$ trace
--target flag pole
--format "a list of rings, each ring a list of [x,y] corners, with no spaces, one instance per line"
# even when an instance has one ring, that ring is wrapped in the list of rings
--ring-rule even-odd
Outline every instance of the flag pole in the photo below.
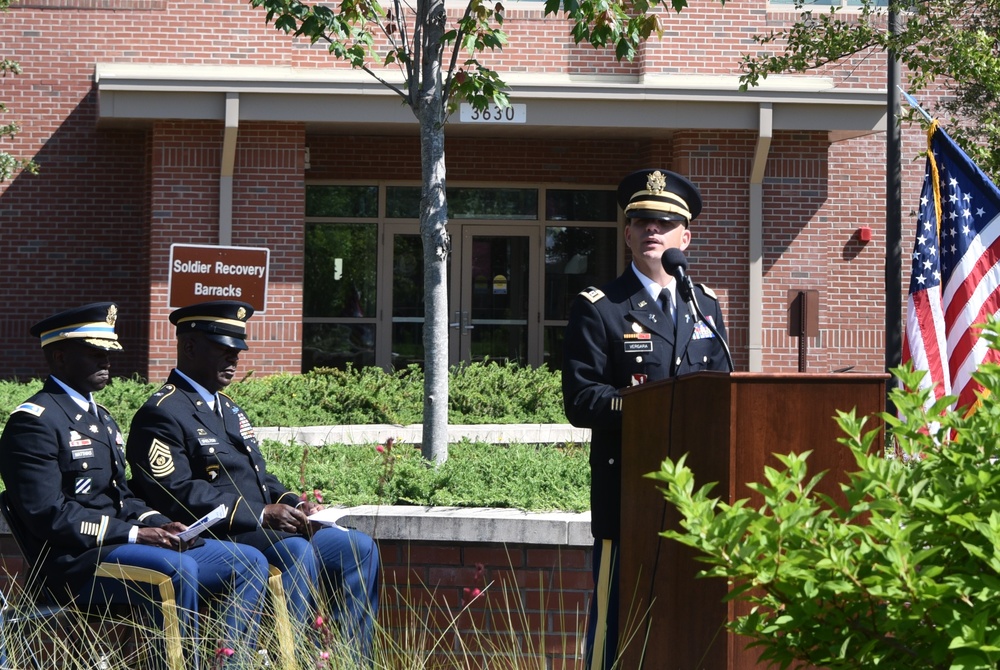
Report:
[[[889,50],[887,54],[887,107],[886,174],[886,239],[884,284],[886,305],[885,314],[885,367],[886,373],[902,364],[902,283],[901,156],[900,103],[896,91],[899,87],[901,65],[894,50]],[[889,1],[888,27],[891,33],[898,33],[899,18],[893,1]],[[886,412],[895,415],[895,407],[887,395],[885,400]],[[899,382],[894,376],[889,378],[886,390],[890,393]]]
[[[929,124],[934,121],[933,117],[924,110],[916,100],[915,98],[903,90],[901,86],[897,86],[897,88],[907,102],[912,107],[922,115]]]

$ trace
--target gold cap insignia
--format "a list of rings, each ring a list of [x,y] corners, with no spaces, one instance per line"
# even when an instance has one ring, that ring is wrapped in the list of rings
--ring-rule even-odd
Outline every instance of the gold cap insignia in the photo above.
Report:
[[[106,319],[106,322],[113,327],[115,325],[118,313],[117,305],[113,304],[109,306]]]
[[[237,318],[240,320],[245,320],[246,316],[246,309],[242,307],[240,307],[237,312]]]
[[[666,180],[664,175],[659,171],[654,171],[648,175],[646,188],[649,192],[654,194],[662,192],[666,186]]]

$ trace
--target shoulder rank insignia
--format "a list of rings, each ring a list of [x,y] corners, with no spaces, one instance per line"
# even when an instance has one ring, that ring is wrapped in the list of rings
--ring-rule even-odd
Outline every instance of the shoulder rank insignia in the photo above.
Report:
[[[700,288],[702,289],[706,296],[718,301],[718,298],[715,292],[710,288],[704,284],[699,284]]]
[[[13,410],[12,414],[19,412],[25,412],[33,415],[37,417],[41,415],[45,410],[45,407],[32,403],[27,402],[23,403]]]
[[[591,303],[595,303],[606,296],[602,291],[592,286],[584,290],[579,294],[588,299]]]
[[[151,472],[154,478],[161,479],[173,473],[175,469],[170,446],[154,438],[148,452],[148,456]]]

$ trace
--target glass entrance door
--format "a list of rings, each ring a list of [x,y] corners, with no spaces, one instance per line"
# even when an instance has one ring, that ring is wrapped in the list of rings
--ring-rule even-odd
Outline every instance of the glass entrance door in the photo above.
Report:
[[[423,251],[418,226],[406,224],[391,224],[386,226],[386,247],[390,252],[385,259],[386,270],[379,274],[385,279],[384,303],[389,308],[380,315],[380,321],[388,321],[385,326],[389,335],[380,342],[379,360],[382,366],[398,370],[414,363],[422,367],[424,362],[423,329],[425,311],[424,294]]]
[[[449,340],[450,364],[483,360],[510,361],[526,365],[539,365],[541,358],[539,314],[541,296],[538,229],[525,226],[501,226],[449,223],[453,249],[449,263]],[[418,231],[408,225],[389,225],[387,229],[387,242],[392,251],[384,277],[389,278],[386,295],[390,313],[386,339],[379,358],[397,369],[413,364],[423,365],[424,286],[422,245]]]
[[[509,225],[504,226],[465,224],[461,231],[461,282],[453,311],[456,335],[452,336],[452,358],[464,362],[489,360],[515,362],[521,365],[539,365],[539,312],[541,285],[539,278],[539,234],[536,227]]]

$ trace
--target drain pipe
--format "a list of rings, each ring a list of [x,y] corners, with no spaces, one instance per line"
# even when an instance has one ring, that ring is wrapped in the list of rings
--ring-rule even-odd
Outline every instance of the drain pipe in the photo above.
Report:
[[[749,312],[748,337],[749,371],[760,372],[763,368],[763,244],[762,236],[763,222],[763,183],[766,165],[773,133],[773,111],[771,103],[761,103],[759,107],[759,125],[757,141],[751,167],[749,189]]]
[[[219,245],[229,247],[232,243],[233,194],[233,179],[239,121],[239,93],[227,92],[225,103],[225,122],[219,182]]]

